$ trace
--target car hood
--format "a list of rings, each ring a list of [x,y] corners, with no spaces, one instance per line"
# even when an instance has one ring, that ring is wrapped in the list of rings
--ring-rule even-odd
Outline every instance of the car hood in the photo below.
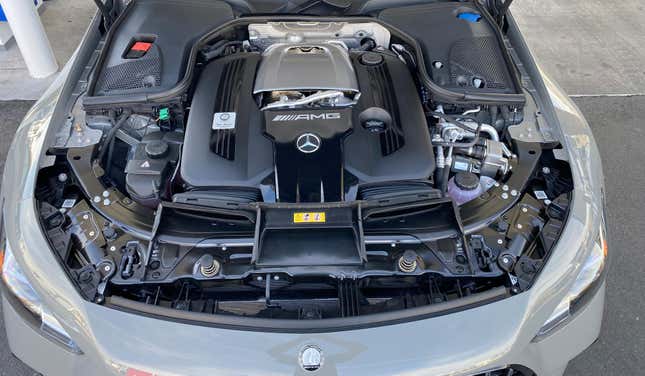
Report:
[[[431,2],[430,0],[321,0],[320,3],[329,7],[331,11],[340,11],[347,15],[352,14],[357,15],[377,12],[389,8],[410,5],[416,5]],[[300,13],[303,6],[304,11],[309,8],[311,2],[301,1],[292,2],[285,0],[270,0],[266,1],[254,0],[212,0],[226,3],[239,12],[246,15],[255,14],[288,13]],[[112,25],[127,2],[123,0],[114,0],[111,7],[105,4],[101,1],[94,1],[102,14],[108,27]],[[493,0],[487,2],[487,7],[491,14],[498,22],[502,21],[513,0]],[[330,15],[337,15],[337,13],[330,13]]]

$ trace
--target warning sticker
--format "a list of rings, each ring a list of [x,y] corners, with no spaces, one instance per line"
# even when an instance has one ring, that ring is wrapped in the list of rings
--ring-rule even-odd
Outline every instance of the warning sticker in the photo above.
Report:
[[[325,223],[326,219],[325,212],[295,212],[293,215],[293,223]]]

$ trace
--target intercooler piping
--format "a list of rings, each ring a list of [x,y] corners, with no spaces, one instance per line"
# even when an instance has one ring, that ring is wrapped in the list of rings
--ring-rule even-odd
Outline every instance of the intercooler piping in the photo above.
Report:
[[[489,135],[491,139],[495,141],[499,141],[499,135],[496,129],[492,126],[491,125],[482,123],[481,126],[480,131]],[[464,122],[462,123],[468,126],[468,127],[472,127],[473,135],[477,128],[477,124],[473,122]]]
[[[330,90],[325,91],[321,91],[311,95],[299,99],[293,100],[281,101],[270,103],[265,106],[260,110],[267,110],[279,108],[290,108],[304,106],[316,102],[323,100],[330,99],[334,99],[344,97],[344,93],[342,91]]]
[[[491,139],[495,141],[499,141],[499,136],[498,132],[495,127],[491,125],[483,123],[480,125],[474,122],[470,121],[464,121],[463,124],[464,124],[472,129],[473,135],[476,131],[478,126],[480,126],[480,132],[483,132],[489,135]],[[464,112],[461,116],[467,116],[478,113],[482,110],[479,106],[475,109],[469,110]]]

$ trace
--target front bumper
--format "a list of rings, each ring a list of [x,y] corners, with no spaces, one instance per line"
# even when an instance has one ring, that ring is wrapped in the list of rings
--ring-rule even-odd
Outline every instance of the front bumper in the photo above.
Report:
[[[12,304],[3,292],[2,297],[2,307],[4,323],[10,351],[23,362],[33,369],[44,375],[88,375],[95,374],[90,371],[96,369],[95,365],[88,362],[86,357],[68,351],[59,345],[44,337],[37,324],[28,319],[29,313],[16,302]],[[12,370],[2,369],[8,374],[12,374]]]
[[[504,333],[493,329],[505,320],[481,320],[480,312],[468,312],[406,324],[358,331],[311,335],[240,332],[186,325],[134,315],[96,306],[92,324],[97,332],[112,333],[97,340],[95,349],[84,348],[84,355],[74,354],[47,339],[25,319],[19,308],[2,297],[4,319],[11,351],[21,360],[43,375],[124,375],[129,367],[158,375],[204,375],[305,374],[298,365],[298,354],[302,347],[312,343],[320,346],[325,356],[323,366],[316,374],[355,375],[366,374],[467,375],[516,364],[529,368],[539,375],[562,375],[568,362],[593,343],[599,335],[603,312],[605,289],[604,283],[585,308],[577,313],[566,325],[537,343],[530,341],[535,328],[527,328],[514,333],[508,327]],[[477,344],[468,343],[472,326],[491,326],[489,338],[480,338]],[[488,306],[504,305],[511,306],[518,304],[509,299]],[[513,343],[507,348],[502,347],[509,340]],[[472,322],[473,316],[479,316],[479,320]],[[145,329],[153,326],[157,329],[153,331]],[[498,307],[505,310],[512,307]]]

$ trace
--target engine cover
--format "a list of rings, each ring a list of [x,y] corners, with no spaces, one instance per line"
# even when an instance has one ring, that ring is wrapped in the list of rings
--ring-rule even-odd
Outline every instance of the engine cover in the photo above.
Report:
[[[361,185],[407,181],[427,181],[434,171],[434,156],[428,128],[416,85],[408,67],[390,52],[348,53],[349,60],[360,91],[357,103],[349,107],[321,107],[316,105],[300,108],[261,111],[258,99],[253,96],[256,75],[262,56],[257,53],[241,53],[215,60],[204,68],[195,91],[187,126],[180,173],[189,190],[202,190],[220,187],[243,187],[261,190],[265,201],[299,202],[340,201],[355,200]],[[366,122],[364,114],[384,114]]]
[[[294,202],[306,202],[339,201],[343,200],[343,186],[342,182],[343,172],[342,144],[345,137],[352,129],[352,109],[332,109],[328,110],[265,111],[266,132],[274,141],[276,172],[279,189],[279,201]]]
[[[257,72],[254,90],[254,94],[273,91],[314,90],[338,90],[352,92],[358,91],[355,75],[346,49],[338,44],[277,44],[272,46],[264,52],[262,62]]]
[[[353,60],[358,79],[361,96],[353,112],[353,132],[345,139],[344,152],[345,169],[363,183],[372,183],[411,180],[426,180],[434,173],[435,161],[429,130],[416,85],[408,67],[395,56],[388,53],[377,54],[371,53],[354,54]],[[392,118],[392,124],[383,132],[374,134],[361,125],[360,114],[371,108],[380,108],[386,110]],[[367,54],[380,56],[382,60],[378,64],[375,57],[365,58]]]
[[[218,187],[259,187],[265,179],[274,172],[272,140],[264,136],[264,120],[252,95],[254,78],[260,59],[260,54],[250,53],[236,55],[219,59],[205,67],[199,79],[193,99],[188,120],[180,170],[181,177],[189,189],[206,189]],[[221,126],[221,114],[235,114],[234,119],[228,120],[232,126]]]

